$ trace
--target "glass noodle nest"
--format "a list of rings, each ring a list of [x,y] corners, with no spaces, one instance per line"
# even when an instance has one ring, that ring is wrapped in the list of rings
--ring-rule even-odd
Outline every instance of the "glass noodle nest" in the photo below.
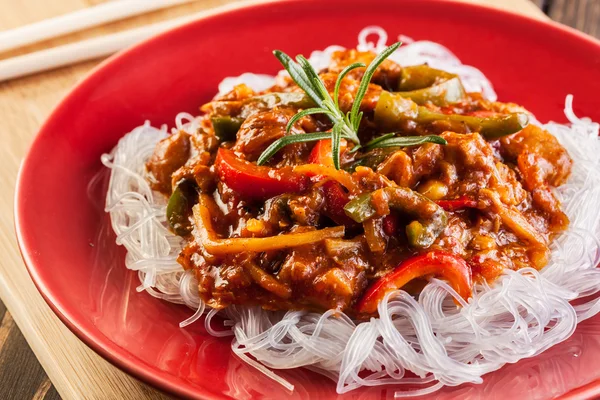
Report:
[[[182,239],[169,231],[165,213],[166,199],[160,193],[153,193],[144,177],[144,164],[154,151],[156,143],[168,135],[166,126],[158,129],[147,123],[124,136],[112,153],[102,156],[103,163],[112,170],[106,202],[118,243],[127,248],[126,267],[138,271],[141,284],[139,290],[170,302],[184,304],[197,311],[181,327],[197,321],[204,313],[206,329],[215,336],[234,335],[232,349],[239,357],[291,390],[293,386],[271,370],[307,367],[336,381],[338,394],[360,387],[387,384],[405,385],[405,390],[398,386],[397,397],[430,393],[445,385],[454,386],[469,382],[480,383],[484,374],[524,358],[534,356],[569,337],[578,323],[600,312],[600,300],[594,296],[600,289],[600,271],[596,267],[600,261],[600,146],[599,124],[574,116],[572,109],[572,96],[567,96],[565,114],[571,124],[563,125],[551,122],[542,126],[556,137],[574,159],[573,170],[568,182],[557,190],[556,194],[571,222],[569,229],[552,242],[551,262],[540,272],[530,267],[515,271],[507,270],[493,285],[477,284],[468,304],[445,282],[432,278],[417,299],[400,290],[390,293],[378,307],[379,317],[357,324],[345,315],[335,315],[331,310],[322,314],[303,311],[272,312],[256,307],[232,306],[220,312],[230,330],[216,332],[211,326],[211,319],[217,312],[205,306],[198,296],[197,283],[192,273],[184,273],[176,258],[183,244]],[[468,91],[480,91],[489,100],[497,100],[492,86],[482,73],[473,67],[464,65],[447,49],[435,43],[400,37],[407,44],[389,57],[402,65],[416,65],[424,63],[459,75]],[[274,77],[244,73],[241,77],[225,79],[218,88],[222,94],[242,82],[259,91],[273,85]],[[381,28],[369,27],[360,32],[358,50],[382,51],[388,36]],[[342,48],[332,45],[325,50],[313,52],[309,60],[317,70],[327,65],[332,52]],[[182,112],[176,119],[176,129],[192,132],[198,127],[194,116]],[[367,35],[380,35],[377,43],[366,42]],[[572,300],[585,298],[574,305]]]

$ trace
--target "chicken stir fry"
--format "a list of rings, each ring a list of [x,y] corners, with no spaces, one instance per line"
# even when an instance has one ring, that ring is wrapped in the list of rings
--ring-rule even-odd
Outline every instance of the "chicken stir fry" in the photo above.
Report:
[[[528,123],[528,111],[516,105],[488,101],[477,93],[466,93],[458,76],[423,65],[404,68],[390,60],[376,61],[375,53],[346,50],[335,52],[328,68],[313,75],[300,63],[309,78],[318,79],[324,90],[313,96],[294,73],[295,63],[284,64],[293,78],[279,78],[276,86],[259,93],[242,84],[201,107],[200,128],[195,132],[180,131],[159,143],[146,168],[152,187],[170,197],[166,213],[173,232],[188,241],[177,261],[197,275],[201,299],[215,309],[234,304],[258,305],[271,310],[303,309],[317,311],[337,309],[359,318],[375,314],[377,304],[389,290],[402,288],[416,295],[432,275],[447,280],[460,296],[468,300],[474,281],[494,281],[505,269],[542,268],[548,263],[550,241],[570,224],[552,190],[567,180],[572,162],[567,152],[549,132]],[[336,106],[331,114],[309,110]],[[373,62],[379,63],[376,69],[368,70]],[[329,96],[334,101],[318,104]]]

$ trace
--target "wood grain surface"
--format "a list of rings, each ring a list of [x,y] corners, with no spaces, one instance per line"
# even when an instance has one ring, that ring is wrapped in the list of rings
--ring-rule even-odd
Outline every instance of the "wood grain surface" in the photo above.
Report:
[[[599,38],[600,38],[600,0],[548,0],[547,11],[550,18]]]
[[[168,397],[115,368],[84,345],[54,315],[36,290],[23,265],[15,241],[13,223],[13,190],[20,161],[33,137],[50,111],[78,80],[99,61],[92,61],[0,84],[0,179],[3,189],[0,196],[0,296],[5,303],[0,302],[0,399],[152,399],[163,399]],[[600,35],[600,0],[463,0],[475,3],[489,4],[539,18],[546,18],[539,8],[548,12],[550,17],[596,36]],[[132,18],[1,54],[0,59],[49,47],[134,27],[187,14],[233,2],[232,0],[200,0],[193,3]],[[0,0],[0,30],[9,29],[100,3],[105,0]]]

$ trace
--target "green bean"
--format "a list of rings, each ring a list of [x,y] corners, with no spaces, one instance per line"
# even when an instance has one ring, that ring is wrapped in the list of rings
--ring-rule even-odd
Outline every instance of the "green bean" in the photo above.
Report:
[[[438,70],[425,65],[418,65],[416,66],[410,66],[402,68],[401,76],[398,87],[398,91],[411,91],[426,88],[456,77],[457,76],[442,70]]]
[[[345,205],[344,210],[347,216],[359,223],[365,222],[367,220],[375,216],[377,212],[375,208],[371,203],[371,193],[367,193],[357,197]]]
[[[238,131],[244,120],[243,118],[238,118],[227,116],[216,116],[211,118],[211,120],[215,134],[222,141],[231,141],[236,139],[236,135]]]
[[[379,216],[374,202],[385,200],[389,208],[395,209],[417,218],[406,226],[406,232],[409,243],[412,247],[423,248],[429,247],[443,231],[447,224],[447,217],[445,211],[437,204],[411,189],[403,187],[388,187],[359,196],[348,203],[344,208],[347,215],[355,221],[361,223],[371,218]]]
[[[345,168],[348,172],[354,172],[357,166],[363,166],[368,167],[374,170],[383,162],[394,152],[398,151],[398,148],[394,147],[390,148],[379,148],[371,150],[367,152],[363,155],[359,157],[352,163]]]
[[[516,113],[484,117],[470,116],[466,115],[437,113],[417,104],[410,99],[405,98],[400,94],[383,91],[381,94],[375,109],[375,120],[377,124],[387,129],[397,129],[400,122],[408,120],[412,120],[419,124],[429,124],[435,122],[446,123],[445,130],[463,133],[473,131],[478,132],[487,139],[495,139],[518,132],[528,125],[528,116],[524,113]]]
[[[273,92],[258,96],[257,96],[244,100],[244,105],[256,105],[258,104],[266,109],[271,109],[277,106],[291,106],[299,108],[309,108],[315,106],[314,102],[303,92]]]
[[[458,76],[444,71],[435,69],[425,65],[403,67],[398,87],[398,93],[404,97],[412,99],[416,103],[421,105],[430,102],[438,106],[445,106],[450,104],[459,102],[465,99],[465,91]]]
[[[220,116],[229,116],[234,115],[239,118],[244,119],[253,113],[259,111],[269,110],[277,106],[290,106],[298,108],[307,108],[314,107],[314,103],[304,92],[274,92],[239,100],[217,100],[210,103],[212,114]]]
[[[192,182],[190,181],[184,181],[177,185],[169,199],[166,210],[167,221],[176,235],[184,237],[191,233],[191,224],[189,219],[192,212],[193,201],[192,198],[193,196],[197,197],[196,190]]]
[[[409,91],[395,92],[405,98],[409,98],[418,104],[422,105],[428,102],[438,106],[447,106],[447,105],[459,102],[465,99],[465,92],[459,77],[455,77],[450,79],[426,88]]]

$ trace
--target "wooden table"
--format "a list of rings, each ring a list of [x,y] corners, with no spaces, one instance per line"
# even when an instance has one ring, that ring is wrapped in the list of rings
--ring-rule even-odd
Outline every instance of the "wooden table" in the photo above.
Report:
[[[2,145],[0,149],[0,177],[3,188],[0,198],[0,296],[5,303],[0,302],[0,398],[5,399],[84,399],[159,399],[167,397],[117,369],[88,348],[71,333],[50,310],[34,287],[21,260],[15,240],[13,225],[13,189],[19,164],[31,140],[50,111],[78,80],[99,61],[94,61],[0,84],[0,134]],[[540,7],[552,18],[600,37],[600,0],[463,0],[478,3],[486,3],[538,18],[546,18]],[[50,1],[30,0],[0,0],[0,30],[8,29],[99,3],[105,0],[56,0]],[[158,21],[225,4],[233,0],[201,0],[193,3],[111,24],[9,53],[0,54],[2,58]]]

